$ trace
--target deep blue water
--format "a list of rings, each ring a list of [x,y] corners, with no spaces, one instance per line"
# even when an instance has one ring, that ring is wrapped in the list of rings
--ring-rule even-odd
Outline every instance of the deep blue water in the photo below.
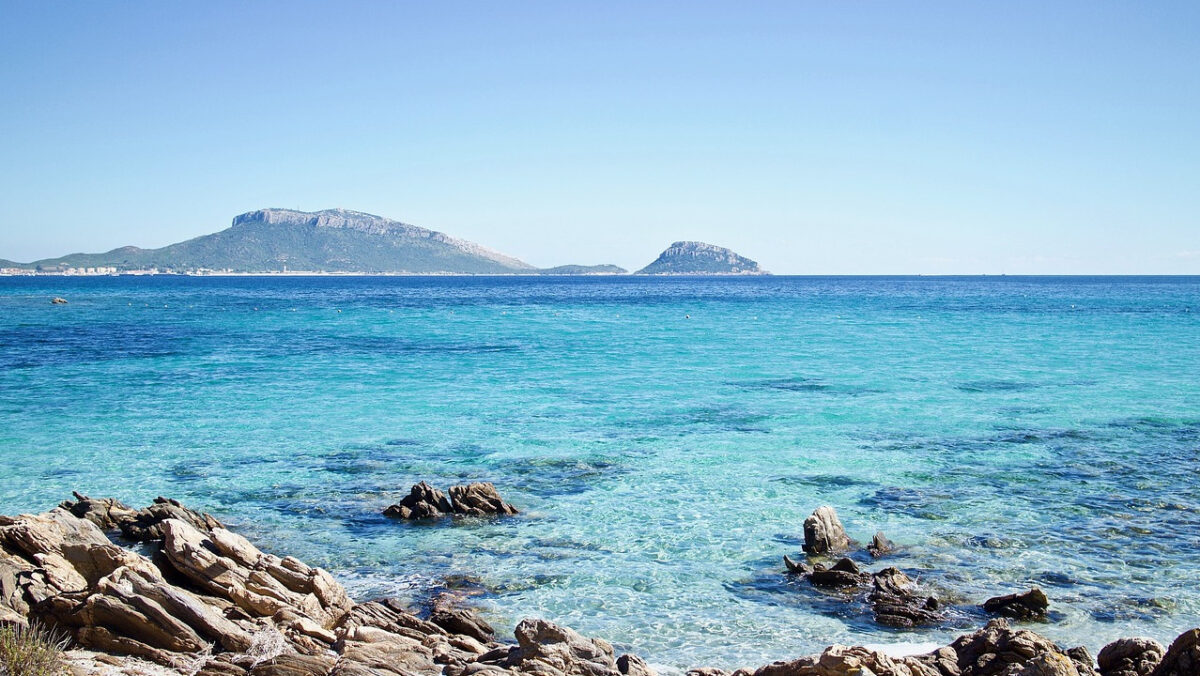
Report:
[[[127,278],[0,278],[0,512],[42,511],[78,490],[141,505],[161,493],[213,512],[263,546],[328,567],[360,598],[382,593],[420,595],[450,573],[475,576],[489,619],[507,628],[526,615],[542,616],[612,640],[665,666],[750,665],[816,651],[826,644],[940,641],[984,621],[969,604],[1038,584],[1052,597],[1053,621],[1035,629],[1065,643],[1098,647],[1120,635],[1149,635],[1165,642],[1200,618],[1200,278]],[[783,578],[780,557],[798,552],[804,516],[826,502],[837,507],[852,536],[865,541],[879,528],[905,547],[891,562],[960,605],[943,626],[909,632],[879,629],[844,604]],[[488,479],[525,512],[518,518],[450,526],[396,524],[377,514],[420,479],[440,484]]]

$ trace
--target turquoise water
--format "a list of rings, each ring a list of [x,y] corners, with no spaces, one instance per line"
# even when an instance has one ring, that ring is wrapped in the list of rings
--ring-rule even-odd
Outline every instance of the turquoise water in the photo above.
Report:
[[[662,666],[749,665],[812,652],[831,642],[884,643],[942,641],[983,621],[969,603],[1038,584],[1052,597],[1053,620],[1036,629],[1064,643],[1098,647],[1120,635],[1146,635],[1167,641],[1200,617],[1200,278],[770,278],[716,279],[562,278],[2,278],[0,287],[0,512],[41,511],[78,490],[142,505],[161,493],[211,511],[262,545],[328,567],[360,598],[388,592],[418,599],[447,575],[471,575],[488,618],[509,629],[524,616],[545,617],[606,638]],[[804,516],[826,502],[837,507],[852,536],[864,541],[880,528],[905,548],[891,561],[960,605],[940,627],[905,632],[874,627],[857,609],[782,576],[780,557],[798,552]],[[377,514],[421,479],[440,485],[480,479],[493,481],[524,513],[517,518],[449,526],[397,524]]]

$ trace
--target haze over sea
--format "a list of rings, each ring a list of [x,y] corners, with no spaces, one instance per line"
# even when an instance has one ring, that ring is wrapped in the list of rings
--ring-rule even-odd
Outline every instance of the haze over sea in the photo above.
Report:
[[[140,505],[161,494],[212,512],[263,547],[327,567],[360,598],[387,593],[419,598],[448,575],[475,576],[487,618],[507,630],[524,616],[543,616],[670,666],[740,666],[811,653],[830,643],[943,642],[984,621],[971,604],[1037,584],[1051,596],[1053,616],[1036,630],[1064,644],[1097,648],[1122,635],[1149,635],[1165,643],[1200,619],[1200,285],[1198,277],[946,278],[472,278],[457,277],[29,278],[0,280],[0,514],[47,510],[75,490]],[[944,626],[916,631],[881,630],[850,607],[782,575],[782,554],[798,555],[802,520],[821,503],[836,506],[852,537],[864,542],[879,528],[904,547],[889,563],[908,571],[957,607]],[[420,479],[442,487],[467,480],[491,480],[524,514],[511,519],[412,525],[378,515]]]

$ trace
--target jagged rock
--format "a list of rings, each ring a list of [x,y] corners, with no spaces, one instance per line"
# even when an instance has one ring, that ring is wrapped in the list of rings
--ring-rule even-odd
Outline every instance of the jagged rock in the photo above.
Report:
[[[809,577],[811,583],[818,586],[844,587],[861,585],[870,579],[870,575],[862,572],[850,558],[842,558],[829,568],[819,564],[815,565]]]
[[[867,547],[868,553],[873,557],[877,558],[894,551],[895,547],[894,543],[885,536],[881,530],[873,536],[871,543]]]
[[[616,660],[616,664],[619,672],[624,676],[658,676],[656,671],[652,668],[641,658],[637,656],[629,654],[622,654]]]
[[[252,617],[268,617],[286,609],[315,620],[324,628],[332,627],[353,605],[342,588],[322,569],[309,567],[292,557],[280,558],[262,553],[244,538],[222,528],[215,528],[208,536],[182,520],[168,519],[161,524],[164,535],[162,551],[173,568],[202,590],[231,602]]]
[[[1044,673],[1070,673],[1044,670],[1064,667],[1064,659],[1071,663],[1076,673],[1081,676],[1093,674],[1092,664],[1077,663],[1068,655],[1047,639],[1027,630],[1013,630],[1005,619],[993,619],[982,629],[971,634],[959,637],[949,646],[957,654],[957,663],[961,676],[1031,676]],[[1053,656],[1032,666],[1028,664],[1035,658],[1047,655]],[[1024,672],[1027,667],[1032,671]]]
[[[430,614],[429,621],[445,630],[449,633],[469,636],[482,643],[488,643],[494,640],[495,634],[493,627],[488,623],[473,609],[461,607],[449,607],[441,605],[435,606]]]
[[[1149,676],[1161,661],[1167,650],[1161,643],[1149,638],[1123,638],[1108,644],[1100,652],[1097,659],[1100,673],[1104,676]]]
[[[806,565],[795,561],[785,554],[783,557],[784,563],[788,573],[795,575],[809,575],[813,570]]]
[[[812,515],[805,520],[803,525],[804,537],[803,551],[811,555],[830,554],[844,551],[850,547],[850,541],[833,507],[829,506],[822,506],[814,511]]]
[[[518,513],[517,509],[508,503],[504,502],[492,483],[488,482],[476,482],[464,485],[457,485],[449,487],[449,496],[456,514],[477,516],[500,515],[514,515]]]
[[[914,585],[909,577],[896,568],[890,567],[876,573],[872,577],[872,591],[869,598],[872,605],[875,621],[884,625],[900,627],[909,627],[936,622],[940,617],[939,611],[940,605],[934,596],[923,597],[913,591]]]
[[[72,492],[77,501],[65,501],[61,503],[60,507],[70,512],[76,517],[85,519],[93,523],[103,530],[108,531],[120,529],[120,522],[135,518],[137,511],[112,498],[104,498],[94,499],[76,492]]]
[[[572,630],[543,620],[525,619],[518,624],[514,632],[518,643],[515,649],[495,649],[481,656],[463,671],[464,676],[468,676],[491,667],[505,668],[537,676],[621,676],[614,655],[613,647],[603,640],[584,638]]]
[[[486,482],[478,482],[450,487],[448,496],[427,483],[422,482],[413,486],[409,494],[400,502],[385,509],[383,513],[386,516],[408,519],[421,519],[434,518],[449,514],[476,516],[501,515],[513,515],[518,513],[517,509],[510,504],[503,501],[493,484]]]
[[[1194,676],[1200,673],[1200,627],[1183,633],[1175,639],[1167,650],[1162,660],[1152,673],[1152,676]]]
[[[412,487],[409,495],[396,504],[390,506],[382,512],[386,516],[407,519],[422,519],[438,517],[452,512],[453,508],[448,498],[444,493],[425,482],[420,482]]]
[[[827,648],[821,655],[804,657],[795,660],[778,662],[756,669],[753,676],[946,676],[935,667],[912,658],[891,658],[883,654],[861,647],[849,647],[837,645]]]
[[[114,498],[91,498],[75,492],[76,501],[65,501],[59,506],[77,517],[90,521],[104,530],[120,530],[126,538],[136,541],[158,540],[163,538],[161,523],[169,518],[181,520],[204,532],[209,532],[213,529],[223,527],[221,523],[209,514],[198,512],[186,507],[176,500],[158,496],[150,506],[135,511]]]
[[[1035,587],[1025,593],[1017,593],[991,598],[982,604],[983,609],[988,613],[997,614],[1016,619],[1024,620],[1040,618],[1044,618],[1049,602],[1047,596],[1039,588]]]

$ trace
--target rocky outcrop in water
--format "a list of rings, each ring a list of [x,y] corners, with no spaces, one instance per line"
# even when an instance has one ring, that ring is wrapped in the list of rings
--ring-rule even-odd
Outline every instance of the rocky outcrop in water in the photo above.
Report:
[[[434,518],[450,514],[468,516],[514,515],[519,513],[515,507],[503,500],[491,482],[478,482],[462,485],[457,485],[449,487],[449,496],[425,482],[413,486],[409,494],[399,503],[390,506],[382,512],[386,516],[412,520]]]
[[[264,553],[244,538],[202,518],[164,518],[145,531],[163,534],[152,557],[147,557],[112,543],[103,533],[141,513],[114,500],[79,497],[70,504],[83,518],[64,506],[39,515],[0,516],[0,622],[20,624],[36,621],[68,634],[76,646],[66,654],[77,673],[190,674],[201,676],[524,676],[656,676],[645,661],[633,655],[617,655],[610,644],[543,620],[527,619],[517,625],[515,645],[496,642],[493,629],[473,611],[442,597],[425,617],[391,598],[355,603],[328,573],[294,559]],[[1084,648],[1062,649],[1045,638],[1000,619],[926,655],[893,658],[863,647],[832,646],[820,654],[733,673],[737,676],[1095,676],[1093,661]],[[1152,640],[1126,639],[1107,645],[1099,657],[1102,676],[1194,676],[1200,668],[1200,628],[1181,634],[1166,651]],[[904,573],[892,567],[871,575],[838,561],[830,570],[870,577],[875,613],[911,621],[908,609],[921,599]],[[158,510],[198,515],[175,502],[165,501]],[[723,676],[721,669],[695,669],[695,676]]]
[[[701,242],[689,241],[679,241],[672,244],[660,254],[657,259],[636,273],[642,275],[714,275],[747,274],[759,275],[770,274],[760,268],[757,262],[739,255],[729,249]]]
[[[867,546],[867,551],[872,557],[877,558],[887,555],[895,550],[895,544],[886,537],[882,531],[878,531],[873,537],[871,542]]]
[[[851,543],[834,508],[827,505],[818,508],[803,522],[804,543],[802,547],[803,551],[810,555],[816,555],[837,553],[849,549]]]
[[[1026,592],[1011,594],[990,598],[981,605],[986,612],[1021,620],[1043,619],[1049,606],[1049,601],[1045,593],[1035,587]]]

